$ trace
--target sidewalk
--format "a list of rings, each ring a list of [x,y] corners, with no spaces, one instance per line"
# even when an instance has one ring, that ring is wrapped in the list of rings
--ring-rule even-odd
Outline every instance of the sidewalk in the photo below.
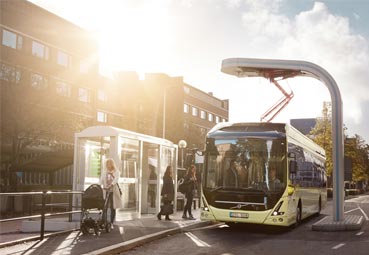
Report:
[[[119,221],[114,225],[114,229],[109,233],[102,232],[100,236],[90,235],[82,235],[78,230],[70,233],[46,238],[42,241],[32,241],[2,248],[0,248],[0,254],[88,254],[114,254],[125,251],[139,245],[158,239],[163,238],[169,235],[173,235],[193,228],[205,226],[209,224],[208,222],[201,222],[199,218],[200,210],[193,210],[193,214],[196,220],[182,220],[182,210],[171,216],[172,221],[158,220],[155,215],[144,216],[140,219],[125,221]]]

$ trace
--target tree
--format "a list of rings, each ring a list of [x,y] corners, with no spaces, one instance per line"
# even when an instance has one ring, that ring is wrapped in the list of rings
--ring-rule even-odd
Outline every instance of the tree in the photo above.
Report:
[[[368,158],[368,145],[366,145],[364,140],[358,135],[356,134],[355,136],[350,138],[346,136],[345,143],[345,156],[351,158],[352,162],[352,176],[353,176],[352,180],[355,181],[367,180],[369,176],[368,173],[368,164],[367,166]]]
[[[25,83],[16,84],[4,82],[1,86],[1,158],[3,169],[3,180],[9,185],[5,185],[8,191],[16,190],[15,172],[19,171],[22,164],[27,161],[34,160],[39,156],[46,152],[50,152],[54,151],[54,145],[61,143],[68,143],[73,144],[73,134],[81,129],[85,125],[82,120],[76,118],[69,110],[64,98],[47,90],[47,86],[43,87],[36,87],[30,86]]]
[[[345,137],[344,148],[344,155],[352,160],[352,171],[353,181],[368,180],[369,176],[369,164],[368,166],[369,158],[369,145],[365,144],[365,141],[357,134],[351,138],[347,136]],[[326,165],[327,175],[331,176],[333,168],[332,155],[332,135],[331,120],[328,108],[326,104],[323,107],[323,117],[318,119],[316,125],[310,133],[314,141],[324,149],[326,153]]]
[[[325,150],[326,156],[326,166],[327,176],[331,176],[333,168],[332,155],[332,132],[331,119],[329,115],[329,110],[327,105],[325,104],[323,107],[323,116],[322,118],[318,118],[315,127],[311,130],[310,134],[312,137],[313,141],[319,145]]]

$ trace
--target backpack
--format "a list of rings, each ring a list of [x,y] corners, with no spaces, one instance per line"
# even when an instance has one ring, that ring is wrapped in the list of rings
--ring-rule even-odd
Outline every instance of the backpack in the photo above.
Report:
[[[182,179],[179,179],[178,184],[178,189],[181,193],[185,194],[187,192],[188,188],[188,186],[186,182],[185,184],[184,178],[180,178]]]

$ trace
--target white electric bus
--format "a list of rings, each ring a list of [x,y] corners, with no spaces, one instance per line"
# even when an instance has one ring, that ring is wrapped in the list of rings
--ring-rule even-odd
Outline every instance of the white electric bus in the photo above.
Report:
[[[325,166],[325,153],[322,148],[288,124],[272,123],[219,123],[207,135],[206,141],[204,173],[202,186],[201,220],[226,222],[229,226],[238,223],[249,223],[284,226],[297,225],[306,217],[320,212],[326,203],[327,197],[326,185],[327,181]]]

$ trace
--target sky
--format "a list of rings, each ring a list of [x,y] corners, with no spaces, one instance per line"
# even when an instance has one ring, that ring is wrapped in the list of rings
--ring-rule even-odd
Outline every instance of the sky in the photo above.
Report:
[[[100,72],[108,76],[117,71],[136,71],[142,76],[146,73],[164,73],[170,76],[182,76],[185,82],[206,92],[212,92],[218,99],[230,99],[229,120],[233,122],[250,121],[259,121],[262,114],[281,98],[282,94],[273,84],[262,78],[238,78],[221,72],[221,61],[228,58],[256,58],[298,60],[309,61],[322,67],[332,75],[340,90],[343,103],[344,123],[350,136],[358,134],[369,144],[369,0],[331,0],[321,1],[299,0],[101,0],[29,0],[34,3],[88,30],[96,32],[100,47]],[[325,85],[313,78],[294,78],[279,82],[286,91],[294,91],[294,97],[286,108],[275,118],[272,122],[286,122],[295,118],[315,118],[321,115],[323,101],[330,101],[330,95]]]

